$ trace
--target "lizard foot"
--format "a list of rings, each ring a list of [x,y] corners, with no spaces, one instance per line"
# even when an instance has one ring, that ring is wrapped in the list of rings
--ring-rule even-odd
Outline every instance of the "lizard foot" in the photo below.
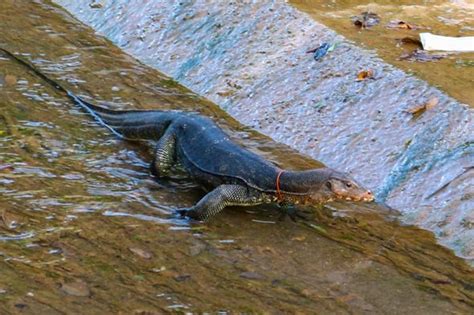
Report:
[[[175,211],[175,215],[179,216],[181,218],[189,218],[195,220],[200,221],[201,219],[196,211],[190,208],[181,208],[176,210]]]

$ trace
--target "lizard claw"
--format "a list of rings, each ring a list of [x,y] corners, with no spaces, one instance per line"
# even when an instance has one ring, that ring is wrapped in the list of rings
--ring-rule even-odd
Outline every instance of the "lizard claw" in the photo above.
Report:
[[[189,208],[181,208],[174,210],[174,211],[173,215],[180,218],[183,218],[187,216],[187,212],[189,211]]]
[[[183,208],[175,210],[175,213],[180,219],[187,218],[195,220],[200,221],[202,220],[197,213],[193,209],[187,208]]]

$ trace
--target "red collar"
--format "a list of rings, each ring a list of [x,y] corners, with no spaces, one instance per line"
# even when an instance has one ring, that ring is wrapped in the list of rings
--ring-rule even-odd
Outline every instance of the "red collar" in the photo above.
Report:
[[[279,201],[282,201],[283,199],[280,188],[280,178],[284,170],[279,170],[279,171],[276,178],[276,196]]]

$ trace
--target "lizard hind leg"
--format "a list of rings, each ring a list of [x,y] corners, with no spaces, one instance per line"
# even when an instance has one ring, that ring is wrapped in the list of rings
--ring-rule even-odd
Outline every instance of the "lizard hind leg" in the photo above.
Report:
[[[168,176],[172,167],[176,162],[176,132],[173,127],[169,127],[163,135],[158,141],[156,145],[154,158],[150,166],[151,173],[157,177],[164,177]]]

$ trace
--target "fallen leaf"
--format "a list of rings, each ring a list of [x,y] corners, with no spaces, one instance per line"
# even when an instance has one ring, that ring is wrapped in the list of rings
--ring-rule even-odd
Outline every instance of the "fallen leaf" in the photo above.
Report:
[[[151,259],[153,255],[149,252],[139,248],[129,248],[130,251],[136,255],[142,258],[147,259]]]
[[[432,97],[426,102],[420,105],[418,105],[412,108],[407,110],[407,112],[415,116],[420,115],[424,112],[424,111],[433,109],[438,103],[439,101],[437,97]]]
[[[353,24],[361,28],[367,28],[379,24],[380,20],[380,18],[376,13],[366,12],[362,12],[361,15],[352,17]]]
[[[418,28],[415,25],[407,23],[407,22],[399,20],[393,20],[395,21],[390,21],[387,25],[388,28],[408,29],[409,30]]]
[[[369,70],[365,70],[358,73],[356,81],[362,81],[364,80],[373,78],[374,74],[374,71],[370,69]]]
[[[432,109],[438,104],[439,100],[437,97],[432,97],[429,101],[425,103],[425,108],[428,110]]]

